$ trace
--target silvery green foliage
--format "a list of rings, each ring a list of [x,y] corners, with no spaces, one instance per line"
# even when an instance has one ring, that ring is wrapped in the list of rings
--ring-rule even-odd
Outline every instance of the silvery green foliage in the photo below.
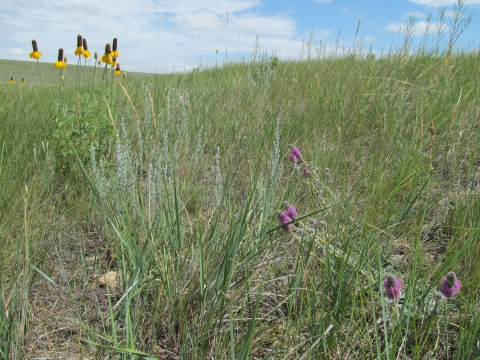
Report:
[[[37,151],[35,143],[33,149],[34,162],[35,166],[38,166],[39,164]]]
[[[45,161],[47,172],[50,180],[53,181],[55,176],[55,160],[54,153],[53,149],[49,147],[49,142],[45,142],[43,141],[41,142],[42,146],[43,154]]]
[[[270,159],[271,181],[271,186],[273,190],[278,183],[282,175],[283,171],[283,165],[280,158],[280,121],[281,120],[277,119],[276,125],[274,145],[270,155]]]
[[[192,167],[193,171],[196,172],[199,161],[203,156],[202,136],[203,125],[202,125],[199,130],[197,134],[197,138],[196,145],[194,152]]]
[[[142,214],[147,208],[150,215],[163,211],[162,205],[166,197],[165,191],[171,191],[173,184],[173,176],[178,167],[183,151],[193,151],[188,140],[188,113],[189,101],[187,92],[177,93],[175,89],[168,90],[167,109],[159,110],[158,127],[153,120],[153,110],[148,93],[149,89],[145,87],[145,117],[140,119],[132,118],[121,118],[118,130],[118,136],[115,146],[115,152],[114,167],[108,173],[104,171],[102,159],[95,159],[95,149],[92,145],[90,149],[91,171],[91,178],[96,187],[101,200],[106,201],[110,195],[114,195],[120,199],[123,207],[126,203],[133,213]],[[202,150],[201,129],[197,138],[197,146],[194,154],[187,154],[197,162],[201,162]]]
[[[223,193],[223,177],[220,168],[220,149],[221,148],[217,147],[217,151],[215,159],[214,186],[214,192],[213,190],[215,200],[217,204],[219,203],[222,197]]]
[[[102,185],[101,187],[102,180],[101,182],[101,177],[97,164],[95,156],[95,148],[93,144],[93,142],[90,146],[90,160],[93,176],[97,190],[98,194],[102,200],[105,196],[104,192],[102,191],[103,187]]]

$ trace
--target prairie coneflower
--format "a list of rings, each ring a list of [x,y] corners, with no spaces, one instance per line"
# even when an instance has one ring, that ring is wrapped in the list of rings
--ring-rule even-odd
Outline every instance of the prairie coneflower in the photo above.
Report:
[[[11,84],[15,83],[14,82],[13,76],[11,76],[11,80],[10,78],[9,82]]]
[[[447,298],[449,298],[453,296],[461,287],[461,282],[453,271],[451,271],[442,279],[440,291]]]
[[[66,69],[66,64],[63,60],[63,52],[64,54],[63,48],[60,48],[58,52],[58,57],[57,61],[54,64],[55,67],[61,69]]]
[[[24,78],[22,78],[21,84],[25,85],[23,84],[25,84]]]
[[[84,50],[83,47],[83,39],[81,35],[79,34],[78,33],[77,40],[77,46],[74,54],[78,56],[80,56],[82,55]]]
[[[105,47],[105,51],[104,55],[100,58],[101,63],[105,63],[109,65],[111,65],[113,64],[111,47],[110,43],[107,43]]]
[[[87,41],[84,37],[83,39],[83,56],[86,60],[86,58],[90,58],[91,56],[91,54],[89,50],[88,51],[88,46]]]
[[[114,38],[113,41],[112,52],[111,54],[113,58],[115,58],[119,57],[120,54],[117,49],[118,43],[117,38]]]
[[[400,296],[401,291],[401,287],[403,286],[401,279],[391,274],[389,274],[385,279],[383,282],[384,289],[385,287],[386,296],[391,299],[398,299]]]
[[[118,62],[116,65],[116,70],[115,68],[114,74],[118,76],[121,74],[120,68],[120,64]]]
[[[38,51],[38,46],[36,40],[32,40],[32,45],[33,51],[29,54],[30,58],[36,59],[38,60],[41,56],[42,55],[41,52]]]

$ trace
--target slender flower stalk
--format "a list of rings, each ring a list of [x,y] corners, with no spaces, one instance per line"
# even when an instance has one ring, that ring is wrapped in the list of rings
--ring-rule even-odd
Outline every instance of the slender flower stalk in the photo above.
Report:
[[[86,66],[87,58],[88,60],[91,56],[91,54],[89,50],[88,51],[88,46],[87,41],[84,37],[82,42],[83,44],[83,54],[82,54],[84,58],[85,63],[84,64],[84,83],[86,80]]]
[[[32,47],[33,51],[30,54],[30,58],[36,59],[37,65],[37,71],[41,84],[42,82],[42,80],[40,75],[39,66],[39,60],[42,54],[40,53],[38,49],[38,45],[35,39],[33,39],[32,42]]]
[[[60,48],[58,52],[58,56],[57,60],[54,64],[54,67],[60,69],[59,86],[60,90],[62,89],[61,84],[62,86],[62,79],[64,79],[64,77],[62,75],[62,70],[66,70],[66,58],[64,58],[64,52],[63,48]]]
[[[107,66],[113,64],[112,56],[111,54],[112,52],[110,43],[107,43],[105,47],[105,52],[103,56],[101,57],[100,62],[101,63],[105,63],[105,67],[103,76],[102,81],[105,80],[107,73]]]
[[[79,67],[81,64],[81,57],[84,53],[83,43],[83,39],[81,34],[78,34],[77,39],[77,45],[76,49],[74,53],[78,58],[77,68],[76,75],[76,83],[78,86],[79,78]]]

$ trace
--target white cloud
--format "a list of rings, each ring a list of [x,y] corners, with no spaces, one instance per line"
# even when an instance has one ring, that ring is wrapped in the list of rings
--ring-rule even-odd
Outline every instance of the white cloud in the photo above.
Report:
[[[318,3],[328,3],[332,2],[332,0],[314,0]]]
[[[3,49],[2,53],[5,53],[17,56],[20,55],[27,55],[27,54],[23,49],[19,48],[7,48]]]
[[[347,13],[351,11],[347,8],[345,7],[341,7],[339,8],[342,12]]]
[[[458,1],[454,0],[407,0],[410,2],[430,7],[451,6],[452,6]],[[480,0],[465,0],[465,5],[467,5],[480,4]]]
[[[226,44],[229,52],[228,57],[249,55],[255,46],[255,40],[258,35],[261,48],[266,48],[270,51],[276,51],[279,56],[287,56],[300,53],[302,43],[302,34],[298,34],[296,21],[287,14],[281,13],[268,16],[262,15],[259,10],[263,4],[258,0],[133,0],[118,0],[112,3],[95,0],[69,0],[68,3],[58,0],[1,0],[0,5],[0,32],[2,40],[2,48],[11,50],[3,51],[9,59],[29,60],[28,54],[31,50],[31,40],[36,38],[42,57],[41,62],[54,62],[59,48],[63,47],[70,63],[74,63],[74,54],[77,34],[81,34],[87,39],[90,51],[102,54],[106,43],[117,37],[121,56],[118,60],[126,71],[169,71],[197,67],[200,60],[214,62],[216,48],[224,54],[217,59],[224,58]]]

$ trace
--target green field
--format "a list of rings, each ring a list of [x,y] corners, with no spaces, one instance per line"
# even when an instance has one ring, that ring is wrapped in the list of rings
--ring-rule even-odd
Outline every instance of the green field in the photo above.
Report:
[[[480,132],[480,52],[414,51],[402,49],[380,57],[360,51],[329,54],[318,48],[315,55],[303,61],[280,61],[257,52],[251,61],[183,74],[129,74],[125,79],[100,70],[79,68],[69,63],[64,75],[51,64],[0,60],[0,242],[0,358],[42,358],[95,359],[114,358],[217,359],[480,359]],[[452,270],[461,282],[461,289],[449,298],[441,293],[441,284],[455,290],[442,279]],[[404,283],[399,294],[382,285],[390,273]],[[299,216],[289,213],[290,224],[281,224],[288,204],[294,205]],[[293,145],[303,153],[301,158],[290,155]],[[18,84],[22,76],[28,84]]]

